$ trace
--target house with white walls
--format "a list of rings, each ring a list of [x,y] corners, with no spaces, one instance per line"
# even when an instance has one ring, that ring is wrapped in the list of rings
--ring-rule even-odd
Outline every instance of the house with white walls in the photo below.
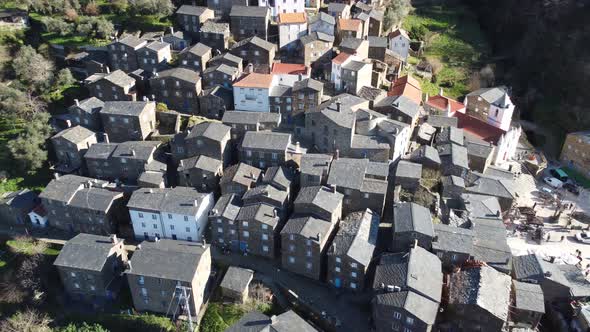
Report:
[[[133,192],[127,205],[136,239],[152,240],[156,238],[167,238],[176,240],[197,241],[203,240],[208,221],[208,214],[214,205],[214,198],[212,193],[199,193],[195,188],[181,187],[173,188],[141,188]]]
[[[490,88],[482,88],[467,94],[464,101],[467,114],[477,118],[493,126],[501,129],[505,131],[509,130],[515,106],[508,95],[508,90],[504,87],[494,87]]]
[[[279,37],[279,49],[282,51],[293,51],[298,45],[299,38],[307,34],[307,17],[306,13],[302,12],[300,13],[279,13],[278,17]]]
[[[352,55],[347,53],[342,52],[338,55],[332,59],[331,75],[331,81],[334,85],[335,91],[342,91],[342,66],[349,62],[353,60],[361,60],[361,59]]]
[[[269,101],[270,90],[273,84],[273,75],[268,74],[250,73],[233,84],[234,100],[234,110],[261,112],[270,112]]]
[[[31,223],[34,227],[46,227],[48,219],[48,215],[47,212],[43,206],[43,205],[39,204],[28,213]]]
[[[266,7],[270,9],[271,15],[272,18],[276,18],[280,13],[305,13],[305,0],[259,0],[259,7]]]
[[[402,29],[396,29],[390,33],[388,37],[389,41],[389,49],[391,50],[402,58],[404,62],[407,62],[407,58],[409,54],[410,44],[411,39],[406,31]]]

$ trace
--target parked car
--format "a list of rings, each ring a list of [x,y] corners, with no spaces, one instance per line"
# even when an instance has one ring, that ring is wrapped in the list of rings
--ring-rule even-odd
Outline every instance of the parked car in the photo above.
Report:
[[[576,239],[580,242],[587,244],[590,244],[590,233],[588,232],[580,232],[576,234]]]
[[[580,194],[578,186],[574,185],[576,184],[569,183],[565,183],[563,186],[564,190],[565,189],[576,196]]]
[[[550,174],[557,179],[563,182],[567,182],[569,178],[566,172],[564,171],[560,168],[556,168],[554,169],[550,169]]]
[[[551,177],[545,177],[544,180],[544,182],[554,188],[560,188],[563,186],[563,182],[555,178]]]

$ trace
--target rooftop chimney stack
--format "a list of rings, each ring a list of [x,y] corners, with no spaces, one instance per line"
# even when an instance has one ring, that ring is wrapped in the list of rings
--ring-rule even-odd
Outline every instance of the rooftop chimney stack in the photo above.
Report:
[[[439,94],[440,96],[444,96],[444,92],[442,86],[439,90]]]
[[[71,120],[66,120],[65,123],[66,121],[66,126],[67,128],[71,128],[72,126]]]
[[[132,149],[131,152],[131,156],[136,156],[136,153],[134,149]]]
[[[198,205],[198,200],[196,199],[194,199],[194,203],[193,201],[195,207],[199,206]]]
[[[103,139],[104,143],[108,143],[107,144],[109,143],[109,138],[107,133],[103,133]]]
[[[116,234],[112,234],[110,237],[113,244],[114,244],[118,243],[117,235]]]
[[[334,153],[334,160],[338,160],[339,158],[339,149],[336,149]]]
[[[80,106],[80,104],[79,99],[74,99],[75,104],[76,106]]]
[[[172,27],[170,27],[170,34],[174,34],[174,28]]]
[[[338,102],[336,102],[336,111],[339,112],[341,111],[341,104],[338,100]]]
[[[277,218],[277,209],[273,209],[273,218]]]
[[[55,172],[53,175],[55,180],[59,179],[60,176],[59,173]]]
[[[107,65],[106,67],[106,73],[109,74],[110,74],[110,69]]]

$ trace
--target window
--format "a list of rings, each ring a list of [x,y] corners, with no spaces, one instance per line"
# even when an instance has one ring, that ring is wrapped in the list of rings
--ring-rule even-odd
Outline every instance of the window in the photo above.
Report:
[[[295,250],[295,245],[291,244],[289,246],[289,250],[290,252],[294,252]]]
[[[138,280],[138,284],[140,285],[144,285],[145,283],[145,281],[144,276],[139,276]]]
[[[355,271],[351,272],[351,276],[352,278],[356,278],[357,276],[357,272],[353,272]]]
[[[188,216],[184,216],[184,221],[188,221]]]
[[[191,242],[192,241],[192,237],[188,236],[187,239],[187,241]]]
[[[311,262],[307,262],[306,264],[306,268],[309,270],[311,270],[313,265],[312,264]]]
[[[141,224],[142,228],[145,228],[146,226],[146,225],[143,221]]]
[[[247,231],[243,231],[243,236],[245,237],[249,237],[249,232]]]
[[[369,193],[364,193],[363,196],[365,199],[369,199],[370,195]]]
[[[248,150],[246,150],[246,153],[247,157],[251,157],[252,155],[252,151]]]
[[[268,229],[268,225],[266,224],[262,224],[262,228],[263,230],[267,230]]]
[[[354,262],[352,264],[351,262],[351,267],[355,269],[357,268],[358,264]]]
[[[312,244],[312,240],[311,239],[307,239],[306,242],[307,246],[311,246]]]
[[[291,256],[288,257],[288,262],[292,264],[296,263],[295,262],[295,257]]]
[[[172,214],[168,214],[168,219],[172,219]]]
[[[174,230],[174,225],[170,225],[170,229],[173,230]]]
[[[70,272],[71,277],[75,277],[74,278],[76,277],[76,273],[74,272]]]
[[[411,317],[406,317],[406,323],[409,325],[413,325],[414,323],[414,319]]]
[[[269,247],[267,245],[263,245],[263,247],[262,248],[264,252],[268,252],[269,251]]]
[[[80,288],[80,285],[78,283],[74,283],[74,287],[78,289]]]
[[[340,257],[336,257],[335,259],[336,263],[341,263],[341,258]]]
[[[398,320],[401,319],[401,313],[397,312],[394,312],[393,315],[394,319]]]
[[[352,289],[356,289],[357,288],[357,284],[354,282],[352,282],[351,281],[350,286]]]
[[[216,219],[217,223],[222,223],[222,219],[220,218],[218,218]]]
[[[157,215],[156,214],[152,214],[152,219],[156,220],[157,219]]]
[[[400,326],[399,323],[394,322],[393,324],[392,322],[392,330],[395,331],[399,331]]]
[[[279,159],[278,158],[278,153],[274,153],[273,151],[272,155],[272,159],[275,160]]]
[[[306,256],[309,257],[313,256],[312,255],[312,251],[311,250],[307,250],[306,252]]]
[[[338,266],[335,267],[335,272],[341,272],[341,268]]]
[[[185,230],[186,232],[190,232],[190,227],[186,227]]]
[[[268,240],[268,234],[262,234],[262,240]]]
[[[223,233],[223,229],[220,227],[218,227],[217,230],[218,233]]]
[[[91,285],[90,288],[91,291],[95,291],[95,286]]]
[[[243,227],[248,227],[248,225],[249,225],[247,221],[243,221],[242,223]]]
[[[290,240],[294,240],[294,235],[293,234],[289,234],[289,238]]]
[[[147,295],[147,289],[145,288],[141,288],[141,295],[145,297],[147,297],[148,293]]]
[[[153,228],[156,229],[157,229],[157,224],[153,224]]]

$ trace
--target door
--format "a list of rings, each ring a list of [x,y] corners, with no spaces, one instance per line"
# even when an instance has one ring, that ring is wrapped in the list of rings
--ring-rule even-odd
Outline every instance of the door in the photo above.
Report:
[[[246,251],[248,246],[246,242],[240,242],[239,246],[240,250],[245,252]]]
[[[172,234],[172,238],[173,240],[177,240],[177,236],[174,234]]]
[[[334,283],[334,284],[336,288],[340,288],[341,286],[341,279],[339,278],[335,278]]]
[[[183,39],[179,44],[180,44],[180,50],[182,50],[186,47],[185,42]]]

